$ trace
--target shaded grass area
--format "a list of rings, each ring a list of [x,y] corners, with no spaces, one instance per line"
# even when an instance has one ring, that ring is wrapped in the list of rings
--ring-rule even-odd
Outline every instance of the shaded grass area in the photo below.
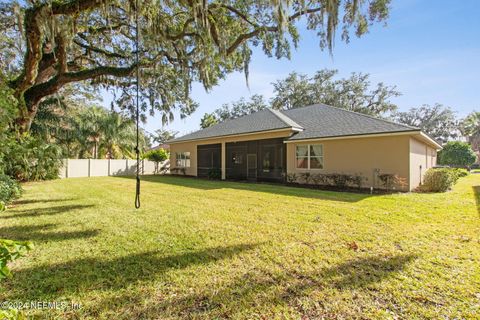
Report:
[[[480,314],[480,217],[478,213],[480,175],[472,175],[461,179],[452,191],[445,194],[399,194],[375,196],[304,189],[276,185],[221,182],[163,176],[144,177],[142,184],[142,209],[133,209],[135,180],[120,178],[82,178],[25,184],[25,196],[0,216],[0,234],[2,238],[33,240],[37,247],[29,255],[16,261],[13,266],[14,277],[0,284],[0,301],[71,301],[82,304],[80,310],[29,310],[32,316],[92,319],[232,318],[236,319],[311,318],[343,319],[350,318],[478,318]]]

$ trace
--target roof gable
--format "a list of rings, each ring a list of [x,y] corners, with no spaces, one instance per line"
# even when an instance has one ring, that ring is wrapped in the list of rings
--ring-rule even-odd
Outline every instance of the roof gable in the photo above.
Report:
[[[283,111],[281,112],[305,128],[288,139],[290,140],[298,140],[320,138],[345,136],[369,134],[375,134],[414,131],[419,131],[421,129],[400,124],[359,113],[322,104],[317,104],[304,107]]]
[[[172,140],[167,142],[172,143],[193,140],[206,139],[218,137],[234,135],[267,131],[282,129],[286,129],[294,127],[295,122],[284,115],[279,115],[269,109],[265,109],[254,113],[237,118],[225,121],[204,129],[199,130],[194,132]]]

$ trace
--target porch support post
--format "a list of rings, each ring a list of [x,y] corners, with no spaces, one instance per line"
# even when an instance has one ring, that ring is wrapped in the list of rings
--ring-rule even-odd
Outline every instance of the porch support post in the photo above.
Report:
[[[226,179],[226,147],[225,142],[222,142],[221,147],[221,179],[224,180]]]

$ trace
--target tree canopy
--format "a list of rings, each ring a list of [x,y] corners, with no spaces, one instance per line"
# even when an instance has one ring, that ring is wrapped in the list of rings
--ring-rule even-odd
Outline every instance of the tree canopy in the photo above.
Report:
[[[409,111],[396,113],[393,117],[395,121],[408,125],[421,128],[424,132],[428,134],[433,138],[442,143],[444,143],[451,139],[458,137],[459,133],[458,128],[458,122],[452,109],[437,103],[433,106],[427,105],[423,105],[417,108],[411,108]]]
[[[460,123],[460,130],[463,136],[467,138],[468,142],[471,144],[474,151],[480,151],[480,112],[475,111],[466,116]]]
[[[195,110],[196,105],[190,97],[191,84],[198,81],[208,90],[229,73],[235,71],[243,71],[247,77],[253,47],[259,47],[266,55],[278,58],[290,58],[291,46],[296,47],[299,42],[298,26],[300,21],[310,30],[316,33],[321,48],[332,48],[336,31],[341,30],[343,41],[348,41],[351,33],[360,36],[366,33],[370,24],[387,20],[390,0],[372,0],[367,2],[358,0],[326,0],[283,2],[279,1],[238,0],[234,1],[203,1],[189,0],[173,1],[153,0],[139,1],[140,5],[135,11],[135,1],[121,0],[39,0],[16,3],[1,3],[0,10],[3,42],[7,37],[13,46],[3,44],[0,60],[8,65],[9,83],[18,102],[19,114],[15,122],[20,131],[28,131],[42,100],[55,93],[69,83],[86,82],[94,88],[118,89],[120,93],[116,98],[116,106],[125,111],[133,111],[132,99],[135,83],[134,72],[139,67],[141,76],[142,115],[160,110],[164,122],[172,121],[174,111],[178,111],[183,118]],[[139,21],[140,45],[138,51],[140,58],[138,65],[135,61],[135,16],[137,12]]]
[[[152,141],[161,145],[166,143],[167,141],[175,138],[178,133],[177,131],[171,131],[161,128],[163,129],[159,129],[155,130],[154,134],[151,135]]]
[[[470,166],[475,163],[477,159],[476,155],[469,144],[464,142],[456,141],[449,141],[438,154],[438,160],[439,164],[445,165],[460,166]]]
[[[284,110],[307,106],[313,104],[322,103],[348,110],[379,117],[387,117],[398,108],[389,99],[401,95],[394,86],[388,86],[382,83],[378,83],[372,88],[369,78],[369,74],[353,73],[347,78],[334,79],[339,71],[335,70],[323,69],[315,73],[313,77],[293,72],[286,77],[273,83],[274,89],[274,95],[268,103],[262,95],[254,95],[248,100],[242,98],[238,101],[223,105],[211,113],[206,113],[201,121],[201,127],[204,128],[225,120],[235,118],[261,110],[268,107],[279,110]]]
[[[240,100],[233,102],[224,104],[219,108],[215,110],[211,113],[206,113],[201,120],[200,127],[205,128],[223,121],[236,118],[259,111],[269,106],[262,95],[254,95],[248,100],[241,98]]]
[[[322,103],[348,110],[375,116],[383,116],[396,110],[397,106],[388,99],[401,95],[394,86],[387,86],[382,83],[378,83],[372,89],[368,74],[364,73],[352,73],[349,78],[334,79],[338,72],[337,70],[332,70],[324,69],[315,73],[313,77],[309,77],[304,74],[291,73],[287,78],[274,82],[274,97],[271,101],[271,104],[274,109],[291,109],[318,103]]]

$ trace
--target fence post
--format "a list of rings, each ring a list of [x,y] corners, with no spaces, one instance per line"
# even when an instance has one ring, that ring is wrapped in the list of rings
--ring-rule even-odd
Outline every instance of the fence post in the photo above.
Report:
[[[144,161],[146,160],[142,159],[142,175],[144,175]]]
[[[91,171],[91,167],[90,169],[91,164],[91,160],[89,157],[88,162],[88,177],[90,177]]]
[[[69,158],[65,159],[65,178],[68,178],[68,171],[69,163],[68,159]]]
[[[110,167],[111,169],[110,164],[110,157],[108,160],[108,169],[107,176],[110,176],[110,169],[111,171]]]

